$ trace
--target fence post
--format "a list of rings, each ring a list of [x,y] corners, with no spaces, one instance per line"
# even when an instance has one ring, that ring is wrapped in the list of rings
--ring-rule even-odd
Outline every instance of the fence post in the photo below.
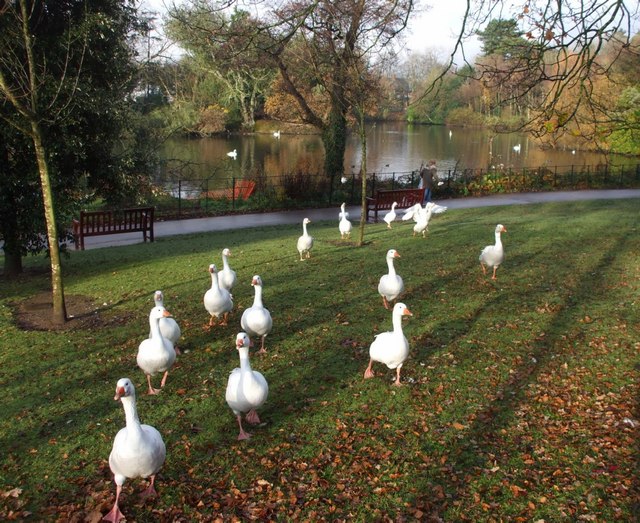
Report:
[[[181,185],[181,180],[179,180],[178,183],[178,215],[179,219],[181,215],[181,192],[182,194]]]

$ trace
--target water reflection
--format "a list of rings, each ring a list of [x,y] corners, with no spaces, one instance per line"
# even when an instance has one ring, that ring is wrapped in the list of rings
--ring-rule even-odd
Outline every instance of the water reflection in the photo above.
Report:
[[[486,168],[491,165],[509,169],[533,168],[542,166],[566,168],[607,163],[605,155],[589,152],[538,148],[537,142],[524,135],[490,135],[486,130],[405,124],[404,122],[378,122],[367,127],[367,171],[389,176],[416,170],[431,159],[436,160],[440,172],[468,168]],[[163,174],[177,180],[242,178],[262,173],[272,176],[301,172],[318,173],[322,171],[324,150],[319,135],[296,135],[281,133],[279,140],[271,133],[248,135],[237,135],[199,139],[172,139],[165,146],[162,155],[167,160],[177,159],[181,162],[168,161]],[[344,167],[346,174],[358,172],[360,168],[361,150],[359,138],[354,132],[348,138]],[[639,159],[613,156],[609,160],[616,165],[635,165]],[[235,149],[238,153],[235,159],[226,155]]]

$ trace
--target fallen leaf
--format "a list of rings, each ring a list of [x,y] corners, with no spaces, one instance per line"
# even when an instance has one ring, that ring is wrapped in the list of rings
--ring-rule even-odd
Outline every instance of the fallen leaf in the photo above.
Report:
[[[14,488],[10,490],[3,492],[2,495],[4,498],[11,497],[18,498],[22,492],[23,490],[19,488]]]

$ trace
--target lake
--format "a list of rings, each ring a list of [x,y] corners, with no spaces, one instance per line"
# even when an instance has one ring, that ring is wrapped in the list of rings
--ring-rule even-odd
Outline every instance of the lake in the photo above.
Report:
[[[577,150],[553,149],[541,149],[534,140],[522,134],[496,135],[491,141],[487,130],[440,126],[414,125],[401,122],[377,122],[367,126],[367,171],[382,176],[391,176],[395,173],[405,173],[419,169],[422,162],[426,163],[431,159],[436,160],[439,172],[467,168],[485,168],[489,165],[502,166],[506,169],[532,168],[541,166],[566,168],[607,163],[607,157],[601,154]],[[297,135],[281,133],[278,139],[270,133],[258,133],[250,135],[234,135],[196,139],[173,139],[167,142],[161,156],[167,161],[162,178],[192,180],[242,178],[261,172],[271,177],[298,172],[322,173],[324,149],[319,135]],[[348,138],[344,165],[346,174],[358,172],[360,168],[361,150],[358,136],[353,133]],[[639,158],[610,155],[610,163],[617,165],[636,165]],[[234,159],[226,154],[234,149],[238,155]]]

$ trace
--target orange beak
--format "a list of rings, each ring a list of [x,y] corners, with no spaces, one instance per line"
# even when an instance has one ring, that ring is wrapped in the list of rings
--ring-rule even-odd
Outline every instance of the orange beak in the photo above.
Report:
[[[403,315],[413,316],[413,314],[409,309],[405,307],[404,312],[403,310]]]
[[[399,258],[401,257],[399,253],[396,251],[394,255],[395,258]]]
[[[114,400],[120,400],[121,397],[124,396],[125,392],[124,387],[117,387],[115,397],[114,395]]]
[[[171,314],[165,309],[163,312],[163,317],[171,317]]]

